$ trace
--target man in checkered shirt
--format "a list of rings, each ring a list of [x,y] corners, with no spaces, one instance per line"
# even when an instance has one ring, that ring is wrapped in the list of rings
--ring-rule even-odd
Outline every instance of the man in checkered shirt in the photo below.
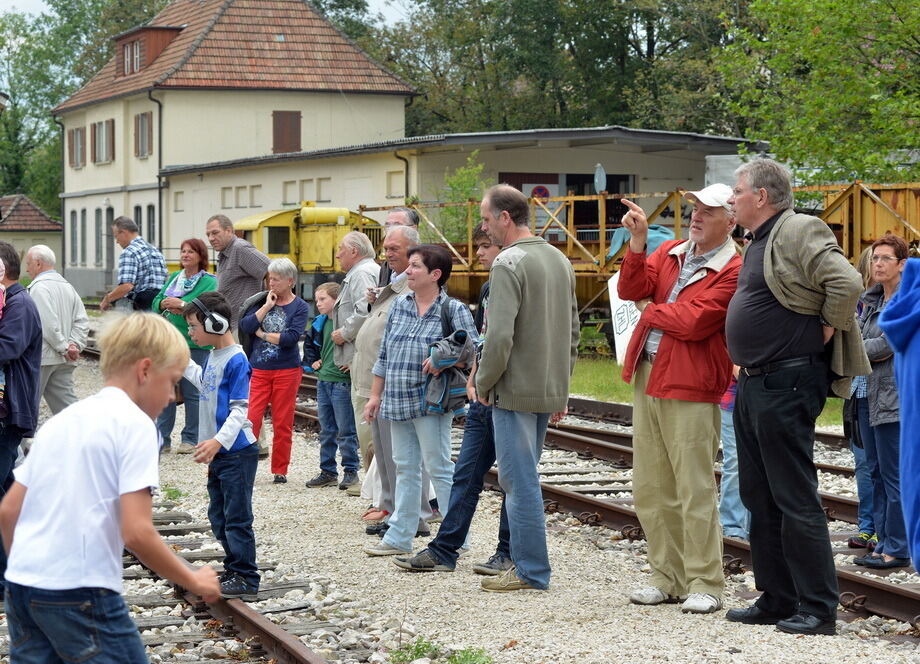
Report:
[[[167,276],[167,272],[164,258],[160,251],[140,237],[137,224],[128,217],[120,216],[112,223],[112,232],[115,240],[123,250],[119,258],[118,275],[118,285],[104,297],[100,304],[100,309],[104,311],[108,309],[117,301],[122,300],[120,307],[143,311],[150,310],[152,301],[164,284]]]

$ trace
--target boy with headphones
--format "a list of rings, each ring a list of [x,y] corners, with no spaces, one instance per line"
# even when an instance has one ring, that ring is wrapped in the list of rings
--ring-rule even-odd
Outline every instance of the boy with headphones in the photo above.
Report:
[[[230,324],[231,310],[225,296],[215,290],[201,294],[183,307],[183,314],[188,324],[189,337],[199,346],[214,346],[203,368],[190,360],[183,376],[199,389],[199,441],[193,456],[194,461],[208,464],[209,521],[225,552],[224,571],[220,578],[222,597],[256,601],[260,579],[256,562],[256,549],[253,528],[252,495],[258,460],[258,447],[247,416],[251,368],[242,347],[234,342]]]

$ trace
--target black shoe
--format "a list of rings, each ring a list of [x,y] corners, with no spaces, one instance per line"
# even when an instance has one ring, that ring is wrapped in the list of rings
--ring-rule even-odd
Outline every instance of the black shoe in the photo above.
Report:
[[[357,472],[345,471],[342,480],[337,487],[341,490],[346,490],[350,486],[352,486],[358,483],[358,476]]]
[[[379,522],[366,527],[365,531],[367,535],[381,535],[386,532],[389,526],[386,522]]]
[[[260,448],[258,455],[258,460],[261,460],[268,459],[270,455],[270,452],[268,448]]]
[[[474,565],[472,569],[475,573],[490,576],[497,576],[515,565],[512,560],[499,553],[494,553],[487,562]]]
[[[256,601],[258,598],[258,588],[247,583],[243,578],[236,574],[231,574],[233,575],[221,582],[221,597],[229,599],[240,599],[246,601]]]
[[[427,548],[415,555],[406,557],[398,556],[394,558],[394,563],[398,566],[409,571],[416,572],[453,572],[454,568],[440,562]]]
[[[319,488],[328,486],[332,486],[338,483],[338,479],[337,476],[322,471],[313,478],[305,483],[306,488]]]
[[[836,635],[836,620],[823,621],[819,618],[809,614],[799,613],[791,617],[777,622],[776,625],[778,630],[786,633],[810,635]]]
[[[273,483],[276,484],[280,484],[287,483],[287,479],[285,475],[279,474],[275,474],[274,476]]]
[[[726,614],[726,620],[733,622],[738,622],[750,625],[765,625],[776,624],[781,621],[792,618],[788,616],[778,615],[765,612],[755,605],[745,608],[730,609]]]
[[[860,566],[870,566],[871,562],[877,560],[881,560],[881,555],[877,556],[871,553],[870,553],[860,557],[854,558],[853,563]]]
[[[431,533],[428,531],[419,530],[415,533],[414,537],[430,537]],[[378,536],[382,538],[386,533],[389,528],[389,524],[384,524],[385,527],[378,532]]]
[[[865,559],[862,565],[868,568],[875,569],[885,569],[905,567],[909,567],[911,563],[910,558],[894,558],[891,560],[886,560],[881,556],[876,556]]]

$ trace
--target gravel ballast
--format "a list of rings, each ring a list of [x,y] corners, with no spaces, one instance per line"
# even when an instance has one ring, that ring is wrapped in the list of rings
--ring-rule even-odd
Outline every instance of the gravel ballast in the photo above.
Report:
[[[690,662],[920,662],[915,641],[900,643],[878,640],[877,635],[903,630],[908,626],[878,618],[838,624],[842,635],[834,637],[799,637],[782,634],[769,626],[747,626],[726,622],[724,609],[748,604],[736,594],[754,588],[750,573],[729,578],[723,610],[707,616],[682,614],[679,605],[641,607],[628,604],[628,592],[648,582],[645,543],[621,540],[615,531],[582,525],[575,519],[563,514],[547,515],[548,543],[553,572],[550,590],[503,594],[482,592],[471,565],[486,560],[494,551],[500,502],[496,493],[485,492],[471,530],[471,551],[461,558],[454,573],[411,574],[397,568],[389,557],[370,558],[360,550],[369,540],[360,517],[367,506],[362,498],[350,497],[336,488],[306,489],[304,485],[318,470],[318,447],[315,433],[295,433],[288,484],[273,485],[268,460],[260,462],[254,495],[255,527],[260,560],[279,563],[275,575],[316,582],[317,617],[343,627],[302,639],[329,661],[388,661],[387,649],[410,642],[418,635],[448,648],[483,648],[497,664],[576,664],[653,661]],[[206,469],[192,461],[191,455],[164,454],[161,461],[161,483],[182,491],[174,509],[188,511],[196,521],[207,519]],[[102,380],[94,363],[83,360],[75,374],[80,397],[100,389]],[[181,406],[177,418],[177,434],[184,416]],[[417,551],[427,540],[415,539]]]

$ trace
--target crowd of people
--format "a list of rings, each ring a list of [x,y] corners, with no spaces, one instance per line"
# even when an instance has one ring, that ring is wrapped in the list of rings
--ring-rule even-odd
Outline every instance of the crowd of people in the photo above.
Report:
[[[551,579],[538,470],[546,428],[565,414],[580,332],[573,267],[563,254],[530,230],[528,199],[511,185],[496,185],[485,193],[473,239],[478,260],[490,273],[474,311],[446,293],[453,260],[443,247],[420,243],[416,211],[397,207],[388,214],[381,266],[369,237],[355,230],[344,235],[336,253],[346,277],[314,288],[315,317],[296,291],[297,267],[287,257],[271,260],[234,233],[231,220],[218,214],[206,222],[206,238],[218,253],[217,274],[210,274],[207,246],[195,237],[181,242],[180,270],[168,276],[162,254],[141,238],[133,221],[122,216],[112,223],[113,238],[121,245],[117,284],[100,305],[161,315],[126,315],[108,322],[99,337],[104,390],[77,404],[73,388],[73,364],[87,341],[87,315],[74,289],[55,270],[55,253],[41,244],[27,251],[28,295],[19,283],[20,259],[11,245],[0,241],[0,390],[0,470],[5,496],[0,508],[8,619],[17,661],[43,661],[54,650],[91,662],[92,650],[42,626],[49,601],[101,607],[111,626],[94,646],[125,653],[125,661],[146,661],[121,599],[120,556],[125,544],[157,572],[204,595],[256,599],[259,586],[252,504],[265,412],[271,406],[270,470],[275,484],[288,483],[296,395],[304,372],[316,375],[320,434],[319,469],[306,488],[334,487],[372,502],[364,515],[368,556],[392,556],[397,567],[412,572],[452,572],[465,548],[486,472],[497,462],[503,496],[495,554],[473,566],[485,591],[546,590]],[[909,250],[903,239],[887,234],[867,249],[863,278],[847,261],[829,228],[818,219],[794,212],[789,172],[771,159],[756,159],[738,169],[733,187],[720,183],[684,195],[693,205],[688,239],[667,241],[648,253],[648,221],[642,207],[624,199],[628,244],[618,284],[620,298],[634,301],[641,314],[628,348],[622,376],[634,389],[633,501],[648,542],[649,582],[628,595],[634,604],[680,603],[683,612],[707,614],[723,608],[722,535],[749,540],[759,597],[751,606],[727,611],[728,621],[768,625],[795,634],[834,634],[838,598],[833,558],[813,460],[815,421],[830,393],[845,397],[859,480],[860,532],[849,544],[869,550],[855,562],[874,568],[909,566],[908,536],[899,483],[900,416],[892,347],[884,331],[885,307],[896,296]],[[185,403],[185,422],[175,449],[208,466],[209,521],[225,552],[223,573],[189,572],[154,534],[151,489],[157,485],[157,451],[171,449],[177,401]],[[451,460],[451,421],[468,406],[458,461]],[[55,414],[36,434],[40,395]],[[441,521],[437,536],[417,552],[412,543]],[[22,465],[14,470],[22,438],[36,437]],[[712,474],[720,444],[724,450],[721,490]],[[735,239],[735,225],[746,230],[744,255]]]

